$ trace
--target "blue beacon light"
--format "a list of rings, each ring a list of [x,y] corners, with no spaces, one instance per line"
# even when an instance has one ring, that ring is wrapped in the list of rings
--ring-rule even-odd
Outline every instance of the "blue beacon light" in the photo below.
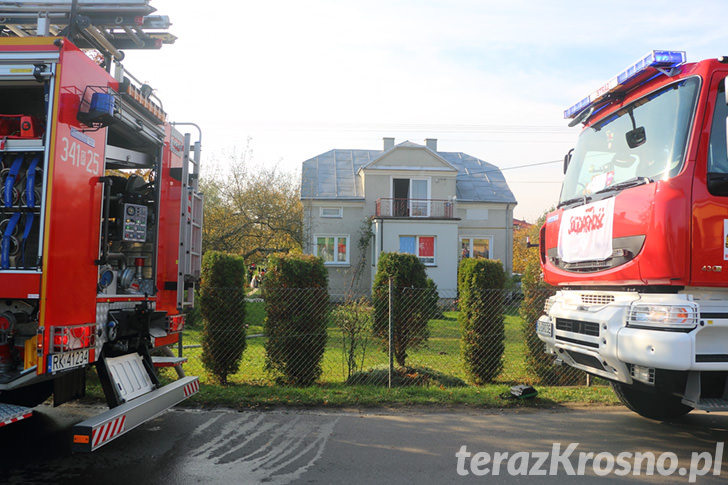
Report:
[[[676,67],[686,62],[686,53],[681,51],[652,50],[631,65],[609,80],[586,97],[564,111],[564,119],[573,118],[582,111],[619,87],[634,79],[647,70],[651,68],[660,69],[667,69]]]

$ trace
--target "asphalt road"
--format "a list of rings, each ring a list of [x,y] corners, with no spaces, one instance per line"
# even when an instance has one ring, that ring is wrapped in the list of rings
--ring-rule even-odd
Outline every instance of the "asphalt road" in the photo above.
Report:
[[[91,454],[70,454],[70,425],[102,410],[88,407],[63,405],[59,408],[41,407],[33,418],[0,429],[0,482],[15,483],[193,484],[304,483],[591,483],[691,483],[725,483],[728,473],[728,449],[723,454],[722,443],[728,440],[728,414],[695,412],[676,423],[659,423],[641,418],[620,408],[600,408],[505,411],[412,409],[349,411],[308,410],[262,411],[194,410],[172,409]]]

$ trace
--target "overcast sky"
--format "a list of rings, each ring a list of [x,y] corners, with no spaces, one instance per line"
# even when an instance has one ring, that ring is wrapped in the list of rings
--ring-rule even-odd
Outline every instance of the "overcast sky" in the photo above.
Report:
[[[202,127],[204,162],[223,161],[228,153],[243,151],[249,142],[254,164],[277,165],[282,170],[300,172],[301,162],[332,149],[381,149],[383,136],[424,144],[425,138],[437,138],[439,151],[461,151],[500,166],[518,202],[514,216],[532,221],[558,200],[562,157],[573,145],[579,129],[567,127],[562,111],[652,49],[685,50],[689,61],[728,54],[728,4],[725,0],[663,1],[613,0],[609,2],[489,0],[306,0],[150,0],[158,14],[170,16],[176,43],[151,52],[128,51],[124,64],[133,75],[153,85],[172,121],[194,121]]]

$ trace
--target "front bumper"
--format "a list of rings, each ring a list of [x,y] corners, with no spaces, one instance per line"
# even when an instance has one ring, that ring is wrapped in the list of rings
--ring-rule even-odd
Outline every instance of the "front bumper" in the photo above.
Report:
[[[546,346],[547,352],[553,353],[564,363],[596,375],[628,384],[632,384],[635,366],[651,369],[661,369],[677,371],[715,371],[728,370],[728,307],[721,313],[719,306],[724,305],[725,297],[706,300],[702,306],[710,310],[704,314],[721,318],[704,318],[701,314],[694,329],[654,328],[628,326],[629,311],[633,304],[649,302],[665,305],[695,305],[697,301],[692,294],[641,294],[633,292],[560,291],[550,298],[546,306],[546,314],[539,318],[537,325],[537,333]]]

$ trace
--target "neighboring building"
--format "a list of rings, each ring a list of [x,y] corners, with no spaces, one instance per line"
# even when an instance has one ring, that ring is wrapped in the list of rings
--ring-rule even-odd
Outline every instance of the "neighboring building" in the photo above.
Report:
[[[526,230],[532,227],[534,225],[533,224],[526,222],[528,221],[513,218],[513,224],[514,230],[522,230],[522,229]]]
[[[457,267],[462,256],[483,257],[501,260],[507,273],[511,273],[512,264],[513,210],[517,203],[500,170],[493,165],[461,152],[438,152],[436,139],[427,139],[425,147],[408,141],[395,145],[393,138],[384,138],[384,150],[332,150],[303,162],[301,197],[304,207],[304,253],[321,256],[329,269],[329,285],[332,294],[342,294],[350,289],[357,267],[362,269],[355,291],[370,290],[380,252],[403,252],[417,254],[426,266],[428,274],[442,291],[452,292],[457,286]],[[359,244],[367,220],[371,220],[372,237],[365,254],[360,251]]]

